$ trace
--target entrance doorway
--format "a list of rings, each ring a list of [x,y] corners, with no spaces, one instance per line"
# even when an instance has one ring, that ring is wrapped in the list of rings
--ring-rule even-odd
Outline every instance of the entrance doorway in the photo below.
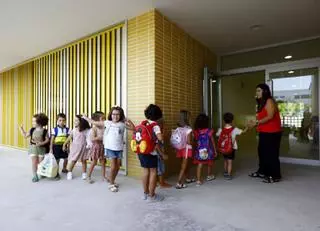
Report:
[[[273,91],[273,95],[278,104],[281,116],[283,131],[280,153],[281,157],[300,159],[319,160],[319,83],[318,68],[307,68],[305,69],[299,69],[282,71],[269,73],[269,82],[271,85]]]

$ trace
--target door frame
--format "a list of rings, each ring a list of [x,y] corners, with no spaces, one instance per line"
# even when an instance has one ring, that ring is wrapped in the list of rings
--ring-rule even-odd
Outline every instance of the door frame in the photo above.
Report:
[[[221,71],[218,76],[225,76],[259,71],[265,71],[265,82],[268,83],[270,82],[270,73],[284,71],[292,69],[301,69],[314,68],[318,68],[318,79],[320,76],[320,57],[316,58],[313,58],[295,61],[289,61],[280,63],[264,65],[257,66],[245,68],[241,68],[225,71]],[[319,160],[301,159],[298,158],[280,157],[280,161],[283,163],[299,164],[304,165],[320,166],[320,152],[319,155]],[[318,103],[320,109],[320,94],[318,94]],[[320,79],[319,78],[318,84],[318,89],[320,89]],[[220,96],[220,103],[221,101],[221,94]],[[320,136],[320,130],[319,133]]]

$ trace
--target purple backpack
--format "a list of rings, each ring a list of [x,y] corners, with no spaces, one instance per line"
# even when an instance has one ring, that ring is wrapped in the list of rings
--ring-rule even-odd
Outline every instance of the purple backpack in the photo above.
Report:
[[[204,130],[198,130],[194,132],[195,138],[197,141],[197,146],[195,156],[196,159],[201,161],[212,160],[214,159],[213,151],[213,147],[210,136],[210,129],[206,129]]]

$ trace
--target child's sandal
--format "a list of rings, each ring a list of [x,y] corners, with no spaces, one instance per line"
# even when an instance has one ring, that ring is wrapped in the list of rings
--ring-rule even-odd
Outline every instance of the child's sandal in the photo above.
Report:
[[[201,181],[197,181],[196,184],[196,186],[201,186],[202,184],[202,182]]]
[[[117,192],[120,190],[114,185],[109,185],[109,187],[108,187],[111,192]]]
[[[187,188],[187,185],[183,184],[176,184],[176,189],[182,189]]]

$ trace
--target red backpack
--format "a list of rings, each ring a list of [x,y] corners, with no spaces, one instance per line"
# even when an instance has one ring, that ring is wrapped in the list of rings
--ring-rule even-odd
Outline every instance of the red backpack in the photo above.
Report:
[[[156,138],[153,131],[154,126],[159,125],[156,123],[150,123],[149,121],[145,120],[146,121],[142,121],[140,125],[136,126],[133,135],[131,142],[131,147],[132,151],[138,154],[149,154],[155,150],[156,142]]]
[[[233,151],[232,131],[234,130],[233,126],[232,128],[223,128],[218,140],[218,149],[221,154],[226,155],[231,154]]]

